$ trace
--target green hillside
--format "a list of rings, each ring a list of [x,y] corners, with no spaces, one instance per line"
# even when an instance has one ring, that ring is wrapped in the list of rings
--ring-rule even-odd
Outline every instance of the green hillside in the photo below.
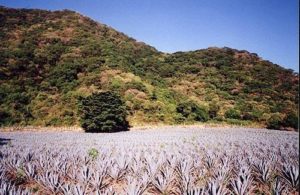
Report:
[[[87,96],[94,92],[110,90],[118,92],[126,103],[129,114],[129,121],[131,125],[151,124],[191,124],[202,122],[266,126],[270,128],[297,128],[298,124],[299,86],[299,78],[297,73],[262,59],[257,54],[228,48],[210,48],[187,52],[178,52],[171,54],[160,52],[150,46],[136,40],[103,24],[96,22],[75,12],[67,10],[53,12],[33,9],[12,9],[0,6],[0,126],[20,125],[45,126],[64,126],[79,125],[79,119],[77,113],[78,97]]]

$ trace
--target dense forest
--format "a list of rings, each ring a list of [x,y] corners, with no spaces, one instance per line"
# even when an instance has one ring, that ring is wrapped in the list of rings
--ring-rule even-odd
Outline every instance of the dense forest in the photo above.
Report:
[[[200,122],[218,123],[255,126],[261,126],[276,129],[298,129],[299,83],[299,74],[261,58],[257,54],[242,50],[238,50],[226,47],[220,48],[213,47],[189,52],[163,53],[148,45],[138,41],[106,25],[94,21],[73,11],[68,10],[58,11],[49,11],[33,9],[15,9],[0,7],[0,126],[71,126],[79,124],[78,111],[78,98],[86,97],[95,92],[112,91],[119,94],[125,102],[129,121],[131,125],[153,124],[192,124]]]

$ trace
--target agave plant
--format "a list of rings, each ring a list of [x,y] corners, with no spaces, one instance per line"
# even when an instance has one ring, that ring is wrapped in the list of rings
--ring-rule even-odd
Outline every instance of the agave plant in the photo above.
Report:
[[[54,193],[58,192],[60,188],[60,187],[62,184],[58,174],[54,174],[54,173],[50,171],[46,171],[46,173],[45,174],[40,176],[39,180],[41,181],[41,184],[48,188]]]
[[[83,165],[79,171],[79,174],[77,176],[79,177],[77,177],[81,182],[86,184],[87,183],[91,180],[93,175],[94,169],[93,169],[90,167],[86,165]]]
[[[113,179],[117,181],[121,179],[125,176],[126,172],[125,170],[119,168],[117,164],[114,164],[110,166],[108,173]]]
[[[234,179],[231,181],[231,185],[235,194],[240,195],[245,195],[249,193],[251,185],[252,180],[250,171],[248,167],[244,166],[245,167],[242,167],[236,179]]]
[[[124,189],[127,195],[140,195],[145,191],[147,187],[144,183],[140,182],[137,178],[129,177],[127,179],[127,187]]]
[[[177,173],[179,174],[182,185],[182,187],[181,192],[184,193],[188,192],[193,186],[193,181],[194,179],[191,173],[194,167],[192,163],[192,160],[188,158],[180,160],[177,166]]]
[[[103,172],[97,171],[95,171],[92,175],[92,176],[89,182],[91,183],[93,187],[96,191],[99,190],[103,189],[104,188],[108,185],[108,180],[106,178],[107,174],[106,176],[106,171],[101,171]]]
[[[152,158],[148,157],[147,159],[146,157],[146,169],[148,173],[151,177],[151,178],[155,178],[154,177],[159,170],[159,168],[160,168],[158,163]]]
[[[69,160],[67,159],[66,159],[59,161],[59,164],[57,166],[57,172],[61,173],[60,174],[65,176],[66,175],[67,175],[70,168],[70,164],[66,162]]]
[[[27,163],[24,167],[24,171],[28,178],[35,178],[37,174],[37,166],[35,164],[31,163]]]
[[[155,178],[153,181],[154,185],[160,193],[165,194],[167,193],[167,189],[172,179],[173,174],[171,168],[167,167],[163,167],[160,171],[160,172]]]
[[[9,182],[5,182],[1,180],[0,181],[0,194],[7,195],[30,195],[30,191],[26,189],[25,190],[20,188],[18,188],[14,185]]]
[[[220,181],[216,180],[210,180],[208,184],[207,190],[208,194],[213,195],[222,195],[227,193],[227,191],[225,187]]]
[[[285,180],[289,186],[295,189],[299,187],[299,168],[296,166],[289,164],[284,164],[283,168],[281,172],[282,176]]]
[[[12,157],[7,159],[4,161],[5,165],[11,169],[16,169],[16,168],[21,166],[21,159],[19,158],[15,155],[13,156]]]
[[[95,195],[117,195],[117,194],[113,188],[111,187],[108,188],[103,191],[97,191],[96,190]]]
[[[272,195],[279,195],[283,194],[283,193],[285,189],[284,185],[281,183],[278,177],[276,177],[275,181],[272,186]]]
[[[215,157],[213,153],[210,153],[206,154],[206,157],[205,164],[208,169],[213,168],[213,167],[215,164],[215,158],[213,157]]]
[[[229,173],[229,167],[222,167],[220,168],[216,171],[214,171],[214,175],[213,176],[214,180],[217,180],[223,183],[226,183],[230,176]]]
[[[205,190],[202,188],[196,188],[188,190],[189,191],[183,194],[185,195],[204,195],[205,194]]]
[[[263,158],[259,163],[255,164],[254,165],[255,168],[258,173],[259,177],[258,177],[261,182],[266,183],[268,181],[271,171],[270,166],[271,168],[270,163],[269,163]]]
[[[77,195],[85,195],[87,189],[85,185],[76,184],[74,187],[73,185],[72,194]]]
[[[73,186],[67,183],[66,183],[62,185],[61,184],[60,189],[63,193],[63,194],[67,195],[71,195],[72,193],[72,189],[73,191],[72,187]]]

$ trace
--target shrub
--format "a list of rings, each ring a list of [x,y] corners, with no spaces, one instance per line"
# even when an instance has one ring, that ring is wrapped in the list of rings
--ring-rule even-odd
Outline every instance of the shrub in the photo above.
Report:
[[[15,183],[18,185],[22,184],[26,182],[26,175],[24,170],[21,166],[21,168],[17,168],[16,175]]]
[[[209,117],[212,119],[216,117],[217,117],[217,116],[218,111],[219,113],[220,107],[216,101],[212,101],[209,105]]]
[[[298,117],[296,113],[292,112],[290,113],[288,113],[282,122],[282,126],[287,127],[291,127],[295,129],[299,129],[298,126],[299,117]]]
[[[120,79],[116,78],[114,79],[113,79],[110,85],[110,89],[114,91],[120,91],[122,89],[123,85],[122,81]]]
[[[86,132],[111,132],[124,131],[128,130],[129,126],[128,122],[126,119],[127,114],[124,103],[118,95],[112,92],[109,91],[105,92],[95,93],[88,97],[79,99],[79,111],[81,118],[81,125]]]
[[[3,126],[7,125],[11,123],[11,114],[6,111],[0,109],[0,127]]]
[[[241,117],[241,115],[239,111],[233,108],[230,109],[225,112],[225,116],[226,118],[235,119],[240,119]]]
[[[262,121],[263,119],[263,114],[264,112],[260,110],[254,110],[252,113],[253,118],[254,116],[254,120],[258,121]]]
[[[222,116],[216,116],[214,119],[214,120],[222,122],[220,121],[224,121],[224,117]]]
[[[267,121],[267,128],[270,129],[280,129],[281,125],[281,122],[282,120],[279,113],[274,113],[276,114],[272,114],[270,118]]]
[[[176,109],[178,113],[182,114],[183,117],[191,119],[191,120],[202,121],[204,122],[208,120],[209,116],[208,115],[208,111],[203,107],[201,107],[195,103],[190,101],[186,102],[179,103]]]
[[[241,120],[246,120],[257,121],[261,118],[262,114],[262,113],[257,112],[253,111],[255,112],[245,112],[243,113],[241,118],[243,119]]]
[[[184,122],[186,118],[179,114],[177,115],[175,115],[174,118],[176,124],[179,124]]]
[[[92,148],[88,150],[88,154],[90,158],[91,157],[94,161],[99,155],[99,151],[97,149],[93,148]]]
[[[229,119],[226,119],[226,121],[228,124],[242,126],[246,126],[251,124],[251,121],[248,121],[236,119],[227,118]]]
[[[151,95],[150,99],[153,100],[157,100],[158,99],[157,96],[156,91],[154,90]]]
[[[143,92],[147,93],[147,89],[143,83],[135,81],[131,81],[133,82],[126,83],[125,86],[126,89],[136,89]]]

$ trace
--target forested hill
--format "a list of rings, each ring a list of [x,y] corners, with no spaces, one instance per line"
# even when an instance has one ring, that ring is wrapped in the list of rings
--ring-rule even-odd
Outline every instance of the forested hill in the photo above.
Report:
[[[106,25],[94,21],[73,11],[66,10],[60,11],[49,11],[33,9],[14,9],[0,6],[0,126],[18,125],[47,126],[63,126],[78,125],[77,104],[78,97],[91,95],[93,92],[111,90],[120,94],[126,104],[131,125],[150,124],[190,124],[198,122],[210,122],[249,125],[259,125],[277,129],[297,128],[298,121],[299,81],[298,74],[270,62],[262,59],[256,54],[229,48],[210,48],[187,52],[178,52],[171,54],[160,52],[154,48],[127,36]]]

